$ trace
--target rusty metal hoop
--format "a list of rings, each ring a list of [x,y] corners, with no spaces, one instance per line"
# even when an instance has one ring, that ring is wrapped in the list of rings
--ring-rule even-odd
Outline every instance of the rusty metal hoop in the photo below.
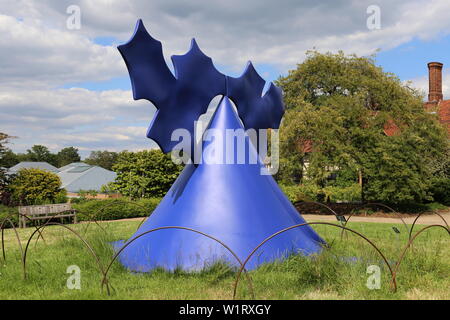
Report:
[[[363,235],[358,232],[346,227],[331,223],[325,222],[309,222],[311,223],[306,223],[294,225],[283,229],[273,234],[262,241],[259,245],[255,247],[252,251],[247,257],[237,275],[235,281],[233,289],[233,299],[235,299],[236,295],[237,288],[240,278],[243,269],[250,259],[259,248],[267,242],[273,238],[285,232],[295,228],[302,227],[308,225],[327,225],[336,227],[347,230],[357,235],[362,238],[372,246],[382,258],[386,264],[391,274],[392,278],[392,282],[394,289],[394,293],[397,289],[397,287],[391,266],[384,255],[381,251],[373,242]]]
[[[38,230],[36,230],[32,233],[27,242],[23,256],[23,276],[25,280],[27,278],[26,273],[26,259],[29,246],[30,243],[35,234],[40,230],[40,229],[45,230],[43,229],[49,226],[59,226],[64,228],[68,230],[77,236],[78,240],[79,238],[85,246],[95,259],[99,269],[104,276],[105,272],[103,266],[98,256],[93,249],[89,243],[77,232],[71,228],[61,223],[54,222],[50,222],[38,227]],[[106,284],[108,293],[109,295],[109,285],[106,280]],[[103,282],[102,285],[103,287]]]
[[[380,206],[389,209],[389,210],[397,215],[397,219],[398,217],[402,222],[408,233],[410,230],[407,225],[406,223],[399,213],[392,208],[384,204],[380,203],[366,203],[352,210],[358,210],[365,207],[372,206]],[[351,217],[355,215],[356,212],[354,211],[352,212],[351,212],[349,216],[348,216],[344,225],[345,226],[347,225]],[[345,230],[341,230],[341,240],[343,236]]]
[[[424,214],[424,212],[420,212],[422,213],[419,213],[413,222],[410,229],[409,234],[409,239],[411,239],[412,233],[414,228],[416,224],[416,223],[422,214]],[[445,224],[447,228],[448,230],[449,228],[449,226],[447,222],[443,216],[434,210],[431,212],[439,216],[441,219]]]
[[[20,238],[20,237],[14,224],[9,218],[10,217],[6,217],[2,219],[2,222],[0,226],[1,232],[1,238],[2,254],[4,262],[6,262],[6,253],[4,243],[4,228],[5,222],[8,222],[11,226],[13,229],[16,236],[17,242],[18,242],[21,253],[21,258],[23,262],[24,253]]]
[[[413,242],[417,237],[419,235],[423,232],[429,229],[437,227],[442,228],[447,231],[447,232],[450,236],[450,230],[447,225],[447,227],[440,225],[437,224],[433,225],[429,225],[425,227],[420,230],[411,238],[409,240],[407,244],[403,250],[399,258],[399,259],[395,265],[394,268],[392,275],[392,282],[396,281],[397,274],[399,269],[399,267],[404,258],[407,251],[411,246]]]
[[[307,201],[301,202],[303,201],[298,201],[293,205],[300,203],[311,203],[319,205],[327,209],[331,212],[337,217],[339,217],[342,215],[338,215],[332,208],[325,204],[320,202],[312,201]],[[344,223],[340,220],[338,221],[342,224]]]
[[[106,278],[109,271],[112,265],[117,258],[123,250],[133,242],[143,236],[153,232],[168,229],[172,229],[185,230],[199,234],[204,236],[215,241],[221,245],[231,253],[236,260],[237,260],[241,267],[240,272],[244,271],[247,277],[252,294],[253,299],[254,297],[254,291],[252,282],[250,277],[247,271],[238,256],[234,252],[233,250],[220,240],[212,236],[197,230],[190,228],[178,226],[168,226],[162,227],[152,229],[142,233],[130,240],[116,252],[111,261],[105,270],[104,277],[102,281],[102,288],[104,283],[107,279]]]

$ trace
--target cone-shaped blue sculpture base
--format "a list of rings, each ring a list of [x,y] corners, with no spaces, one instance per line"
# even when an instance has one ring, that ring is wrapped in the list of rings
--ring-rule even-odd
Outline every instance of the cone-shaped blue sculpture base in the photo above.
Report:
[[[242,261],[265,238],[287,227],[305,222],[270,175],[261,175],[261,162],[250,164],[244,164],[211,164],[187,165],[160,204],[148,219],[130,239],[152,229],[165,226],[180,226],[195,229],[219,239],[232,249]],[[225,261],[233,265],[240,266],[235,258],[219,243],[202,235],[186,230],[165,229],[146,234],[130,244],[119,256],[120,262],[130,270],[147,272],[157,267],[172,270],[179,268],[189,271],[199,270],[218,261]],[[251,270],[262,263],[280,259],[291,253],[311,254],[320,251],[324,242],[310,226],[303,226],[288,231],[272,239],[260,248],[245,267]],[[223,132],[227,129],[235,129],[242,128],[241,122],[227,97],[224,96],[211,121],[209,127]],[[257,153],[247,136],[245,141],[247,153]],[[210,142],[205,142],[203,147],[205,153]]]

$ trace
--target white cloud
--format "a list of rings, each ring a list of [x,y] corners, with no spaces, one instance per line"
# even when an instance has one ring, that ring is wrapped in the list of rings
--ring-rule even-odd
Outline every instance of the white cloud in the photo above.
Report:
[[[4,15],[0,15],[0,68],[2,75],[0,79],[0,85],[4,86],[29,87],[41,87],[46,88],[77,82],[107,80],[113,77],[126,75],[126,69],[116,49],[95,44],[87,38],[72,32],[47,27],[42,22],[36,21],[32,22],[18,20],[14,17]]]
[[[44,144],[49,146],[54,152],[66,146],[73,146],[86,151],[82,155],[87,155],[87,151],[92,150],[104,149],[113,150],[152,148],[156,145],[145,137],[147,127],[156,109],[147,101],[133,101],[130,91],[116,90],[96,92],[85,89],[73,88],[74,89],[38,90],[23,91],[19,89],[4,91],[0,91],[0,128],[9,134],[19,138],[12,141],[14,150],[23,152],[34,144]]]
[[[243,69],[246,61],[250,59],[257,63],[268,63],[278,65],[280,69],[291,67],[304,58],[304,52],[314,47],[322,51],[343,49],[347,52],[362,55],[372,54],[379,48],[386,50],[415,38],[430,39],[449,30],[450,22],[447,14],[450,10],[450,2],[446,0],[425,1],[419,0],[409,2],[386,0],[376,1],[381,10],[381,30],[368,30],[366,23],[368,16],[366,9],[374,1],[324,1],[318,2],[291,0],[267,2],[257,0],[241,1],[236,0],[222,1],[167,1],[163,0],[126,2],[117,0],[100,1],[74,0],[42,0],[38,1],[19,1],[20,5],[11,5],[3,10],[9,14],[24,17],[24,21],[46,21],[46,25],[59,29],[48,42],[57,43],[71,51],[86,50],[91,60],[81,57],[86,62],[80,65],[76,59],[70,66],[82,66],[78,76],[94,74],[92,80],[121,70],[114,48],[97,48],[94,44],[86,45],[83,40],[104,36],[113,36],[124,42],[131,36],[136,20],[142,18],[151,34],[162,41],[166,58],[173,54],[183,53],[188,49],[190,37],[195,36],[203,50],[219,65],[226,65],[238,70]],[[65,29],[67,7],[73,4],[80,6],[82,29],[75,32]],[[87,62],[100,65],[91,68]]]

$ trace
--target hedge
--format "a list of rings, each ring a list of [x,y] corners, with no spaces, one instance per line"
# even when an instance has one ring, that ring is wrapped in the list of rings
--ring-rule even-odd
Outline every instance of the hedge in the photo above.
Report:
[[[119,198],[117,199],[113,199],[97,200],[95,199],[82,201],[78,203],[73,203],[72,207],[78,211],[77,216],[79,221],[96,220],[112,220],[130,218],[149,216],[152,211],[154,210],[161,200],[160,198],[153,198],[134,200],[133,201],[126,198]]]
[[[319,186],[309,183],[308,184],[296,185],[280,185],[281,188],[291,202],[294,203],[298,201],[320,201],[321,198],[325,198],[332,202],[357,202],[361,200],[361,188],[358,184],[354,184],[350,186],[346,187],[328,186],[324,188],[320,188]]]
[[[111,220],[149,216],[153,210],[157,207],[161,200],[160,198],[153,198],[134,200],[133,201],[126,198],[121,198],[115,199],[98,200],[94,199],[81,201],[76,203],[72,203],[72,207],[77,210],[77,217],[79,221],[96,220]],[[18,226],[18,208],[0,205],[0,224],[4,218],[9,217],[16,227]],[[5,223],[4,227],[9,228],[11,227],[9,223]]]
[[[431,191],[434,201],[438,202],[445,205],[450,205],[450,179],[446,178],[437,178],[432,181]]]

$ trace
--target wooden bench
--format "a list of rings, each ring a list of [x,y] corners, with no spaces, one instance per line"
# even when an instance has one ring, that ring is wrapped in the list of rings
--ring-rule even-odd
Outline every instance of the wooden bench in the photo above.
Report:
[[[27,221],[42,220],[47,220],[56,218],[60,218],[73,217],[73,223],[77,223],[76,210],[72,209],[71,204],[67,203],[62,204],[39,205],[25,206],[19,206],[19,228],[25,228]]]

